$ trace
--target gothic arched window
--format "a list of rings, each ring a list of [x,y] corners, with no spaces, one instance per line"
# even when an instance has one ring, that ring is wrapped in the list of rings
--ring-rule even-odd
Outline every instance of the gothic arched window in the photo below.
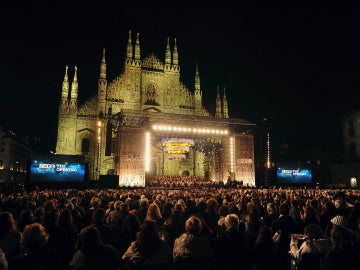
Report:
[[[150,84],[146,87],[145,98],[145,105],[158,105],[156,101],[156,89],[154,84]]]

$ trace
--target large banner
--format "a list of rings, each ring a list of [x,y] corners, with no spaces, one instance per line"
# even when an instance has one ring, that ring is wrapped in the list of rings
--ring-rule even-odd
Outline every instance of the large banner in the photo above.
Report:
[[[119,186],[138,186],[142,187],[145,186],[145,130],[141,128],[126,128],[126,127],[121,130],[119,145],[120,145],[119,153],[120,151],[119,165]]]

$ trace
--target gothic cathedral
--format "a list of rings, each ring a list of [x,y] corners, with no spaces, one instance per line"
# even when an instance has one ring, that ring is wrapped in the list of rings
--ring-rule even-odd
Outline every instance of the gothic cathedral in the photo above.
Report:
[[[230,179],[240,181],[249,186],[255,186],[254,137],[255,124],[242,119],[230,118],[225,90],[221,94],[218,86],[217,90],[215,115],[211,115],[202,104],[202,92],[198,65],[196,64],[194,89],[188,89],[180,80],[180,68],[176,38],[171,45],[168,37],[163,61],[153,54],[143,58],[141,54],[139,33],[134,41],[129,30],[129,34],[123,71],[112,82],[107,80],[105,48],[102,53],[97,95],[90,98],[83,104],[78,104],[78,90],[77,67],[74,68],[73,80],[69,83],[69,71],[66,65],[59,108],[56,153],[64,155],[82,155],[85,159],[90,180],[99,180],[101,175],[113,175],[119,178],[119,186],[145,186],[147,179],[161,175],[172,176],[194,176],[214,181],[226,181]]]

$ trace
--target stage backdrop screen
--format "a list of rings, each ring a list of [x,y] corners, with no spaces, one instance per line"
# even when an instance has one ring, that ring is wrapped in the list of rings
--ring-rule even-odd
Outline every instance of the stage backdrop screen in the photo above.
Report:
[[[47,157],[42,156],[31,160],[30,169],[30,173],[29,182],[37,183],[44,182],[85,182],[85,163],[82,157],[78,156],[64,155],[52,155]]]
[[[311,169],[308,168],[295,163],[278,163],[277,168],[277,180],[278,184],[311,184],[312,182],[312,173]]]

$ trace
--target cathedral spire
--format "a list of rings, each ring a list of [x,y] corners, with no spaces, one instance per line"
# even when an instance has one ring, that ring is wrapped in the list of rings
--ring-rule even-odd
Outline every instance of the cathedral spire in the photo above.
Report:
[[[132,63],[133,57],[133,47],[131,37],[131,30],[129,30],[129,35],[127,47],[126,54],[126,63],[128,64]]]
[[[101,63],[100,68],[100,79],[106,79],[106,67],[105,52],[105,47],[103,50],[103,54]]]
[[[62,86],[62,92],[61,99],[61,103],[65,103],[68,99],[69,93],[69,89],[68,72],[68,65],[66,65],[64,78]]]
[[[71,85],[71,94],[70,105],[74,107],[77,107],[78,92],[78,88],[77,73],[77,66],[75,66],[75,69],[73,81]]]
[[[198,67],[198,63],[196,63],[196,67],[195,80],[195,92],[196,94],[200,94],[200,79]]]
[[[228,109],[228,105],[226,95],[225,87],[224,86],[223,101],[223,113],[222,111],[223,118],[229,118]]]
[[[139,33],[137,33],[135,48],[135,54],[134,58],[135,62],[139,63],[140,65],[140,48]]]
[[[100,66],[100,74],[98,82],[98,103],[97,112],[98,116],[100,114],[104,115],[105,111],[106,101],[105,103],[106,95],[107,84],[106,73],[106,67],[105,52],[105,48],[103,49],[103,53],[102,60]]]
[[[177,42],[175,37],[174,42],[174,46],[172,58],[172,70],[178,72],[178,73],[180,72],[180,68],[178,60],[178,57]]]
[[[217,90],[216,105],[216,109],[215,118],[221,118],[221,100],[220,95],[219,86],[217,86]]]
[[[196,114],[199,115],[201,114],[202,104],[202,94],[200,86],[200,79],[198,67],[198,63],[196,63],[195,81],[195,90],[194,94],[195,100],[195,106]]]
[[[170,69],[171,65],[171,56],[170,45],[169,38],[168,36],[167,41],[165,56],[165,67],[168,71]]]
[[[179,63],[178,62],[178,52],[177,47],[176,38],[174,39],[174,43],[173,58],[173,64],[176,68],[177,67]]]

